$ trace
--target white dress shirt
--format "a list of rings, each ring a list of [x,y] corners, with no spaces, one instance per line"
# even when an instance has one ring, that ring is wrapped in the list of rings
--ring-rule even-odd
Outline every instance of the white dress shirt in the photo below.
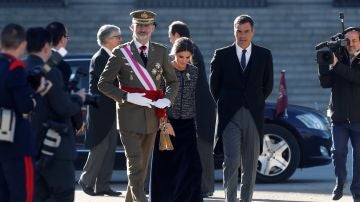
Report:
[[[245,57],[246,59],[246,67],[248,63],[251,55],[252,49],[252,45],[250,42],[250,44],[246,49]],[[244,50],[244,49],[240,47],[237,43],[235,43],[236,47],[236,52],[239,62],[240,64],[241,62],[242,51]]]
[[[141,51],[140,52],[140,47],[144,45],[140,43],[138,41],[134,40],[135,45],[137,48],[139,55]],[[145,51],[144,52],[144,53],[147,58],[148,54],[149,47],[149,43],[148,41],[145,45],[147,47]]]

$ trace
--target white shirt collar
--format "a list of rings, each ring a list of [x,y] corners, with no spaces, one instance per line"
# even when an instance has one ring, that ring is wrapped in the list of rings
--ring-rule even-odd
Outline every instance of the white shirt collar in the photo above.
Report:
[[[144,45],[142,44],[139,42],[135,40],[134,41],[135,45],[139,53],[140,53],[140,47]],[[147,47],[145,51],[145,54],[148,54],[149,47],[149,43],[148,41],[145,45]]]
[[[238,52],[242,53],[243,48],[242,48],[236,43],[235,42],[237,52],[240,51]],[[252,47],[252,43],[250,43],[250,45],[246,48],[244,48],[248,51],[245,53],[251,53]]]
[[[110,57],[112,55],[112,51],[104,46],[101,46],[108,54]]]
[[[250,43],[250,44],[246,49],[245,47],[246,51],[245,55],[246,59],[246,66],[248,63],[251,55],[252,49],[252,43]],[[236,42],[235,44],[236,48],[236,53],[239,61],[240,63],[241,59],[243,48],[241,48]]]

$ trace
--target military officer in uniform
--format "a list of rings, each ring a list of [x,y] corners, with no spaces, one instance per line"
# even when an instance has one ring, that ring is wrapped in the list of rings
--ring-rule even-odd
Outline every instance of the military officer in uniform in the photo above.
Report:
[[[179,83],[174,70],[169,62],[166,48],[161,44],[150,42],[151,35],[155,28],[155,18],[156,14],[150,11],[143,10],[140,10],[129,13],[132,17],[132,23],[130,27],[133,33],[133,40],[114,49],[113,53],[99,79],[98,87],[101,92],[115,100],[117,104],[117,127],[121,133],[120,137],[125,150],[127,161],[128,185],[125,202],[129,202],[133,201],[142,202],[148,201],[147,200],[144,190],[144,183],[147,172],[148,163],[154,144],[155,136],[159,126],[159,119],[164,116],[164,109],[170,106],[175,97],[179,87]],[[161,80],[166,80],[166,92],[159,91]],[[119,89],[112,84],[116,76],[119,82]]]

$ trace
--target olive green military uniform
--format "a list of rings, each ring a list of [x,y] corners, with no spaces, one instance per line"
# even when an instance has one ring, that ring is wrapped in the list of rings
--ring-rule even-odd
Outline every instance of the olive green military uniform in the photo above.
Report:
[[[137,105],[127,102],[123,100],[125,92],[112,84],[116,76],[119,81],[120,85],[133,88],[144,88],[137,77],[120,49],[126,45],[130,45],[130,50],[135,58],[143,67],[144,65],[133,40],[116,48],[113,53],[100,77],[98,85],[99,90],[117,102],[117,127],[121,133],[121,141],[124,146],[127,160],[128,188],[126,198],[126,202],[137,201],[147,201],[144,189],[144,182],[146,175],[149,159],[154,143],[156,133],[159,125],[159,121],[155,114],[155,108],[150,108]],[[160,83],[162,79],[166,79],[167,90],[164,97],[173,102],[178,90],[179,84],[174,69],[169,62],[166,48],[162,45],[150,41],[148,52],[148,60],[146,68],[154,81],[157,88],[160,89]]]

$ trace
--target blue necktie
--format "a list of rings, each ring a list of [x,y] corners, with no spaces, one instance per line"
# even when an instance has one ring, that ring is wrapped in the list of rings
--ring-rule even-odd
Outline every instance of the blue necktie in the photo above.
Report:
[[[246,67],[246,56],[245,55],[247,50],[245,48],[243,51],[242,49],[242,54],[240,63],[243,70],[244,71]]]

